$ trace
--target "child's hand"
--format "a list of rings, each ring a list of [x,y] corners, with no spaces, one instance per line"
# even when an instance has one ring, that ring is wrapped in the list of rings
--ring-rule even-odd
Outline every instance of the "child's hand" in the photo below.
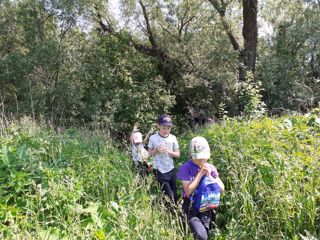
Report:
[[[164,146],[159,146],[156,148],[158,153],[164,153],[168,152],[168,149]]]
[[[199,171],[200,171],[201,176],[207,175],[205,176],[210,176],[211,172],[211,168],[206,163],[202,165]]]
[[[146,162],[147,170],[149,172],[150,172],[154,169],[153,168],[151,163]]]
[[[139,130],[139,128],[138,130],[139,124],[137,123],[135,123],[133,127],[133,131],[135,132]]]
[[[151,127],[147,134],[150,135],[154,132],[154,128],[152,127]]]

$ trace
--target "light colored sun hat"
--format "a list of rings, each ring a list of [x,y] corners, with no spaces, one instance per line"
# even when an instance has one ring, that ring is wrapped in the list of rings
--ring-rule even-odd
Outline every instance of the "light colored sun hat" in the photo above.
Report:
[[[133,135],[132,140],[133,138],[133,143],[142,143],[143,139],[142,141],[142,134],[139,132],[135,132]]]
[[[208,143],[206,139],[202,137],[197,136],[192,139],[189,148],[190,146],[190,153],[192,158],[195,159],[210,159],[210,148]]]

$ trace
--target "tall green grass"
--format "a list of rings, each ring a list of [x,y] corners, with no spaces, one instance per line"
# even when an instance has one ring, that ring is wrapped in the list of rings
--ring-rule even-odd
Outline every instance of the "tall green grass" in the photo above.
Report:
[[[62,133],[57,133],[49,128],[39,127],[30,120],[18,123],[12,123],[9,127],[1,129],[0,150],[0,239],[182,239],[184,234],[177,218],[166,211],[159,198],[160,194],[152,176],[142,179],[134,174],[131,168],[132,161],[127,154],[116,149],[98,133],[78,131],[74,129],[70,129]]]
[[[190,231],[184,232],[178,210],[170,214],[162,203],[158,188],[153,177],[139,178],[131,169],[132,161],[128,153],[114,147],[101,132],[71,129],[61,132],[53,131],[50,127],[40,126],[29,120],[13,122],[8,126],[0,129],[0,239],[192,239]],[[211,162],[217,166],[221,177],[227,187],[222,199],[222,206],[218,209],[217,228],[211,235],[211,239],[316,239],[320,236],[320,217],[319,213],[320,193],[320,151],[320,126],[317,117],[290,116],[277,119],[266,118],[258,120],[226,120],[220,124],[213,125],[178,138],[183,156],[176,162],[178,167],[188,159],[187,152],[189,142],[194,135],[202,135],[208,139],[212,152]]]
[[[241,120],[227,120],[219,125],[214,125],[197,133],[207,138],[211,146],[212,154],[211,160],[218,168],[222,179],[226,185],[226,192],[223,198],[223,205],[220,209],[218,217],[219,239],[312,239],[320,236],[320,164],[319,160],[320,154],[320,126],[319,118],[298,116],[291,116],[278,119],[267,118],[247,121]],[[181,143],[187,147],[187,139]],[[188,139],[192,138],[189,134]]]

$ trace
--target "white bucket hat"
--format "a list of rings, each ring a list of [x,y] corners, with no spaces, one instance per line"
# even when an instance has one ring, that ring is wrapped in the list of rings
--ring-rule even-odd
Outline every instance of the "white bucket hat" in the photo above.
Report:
[[[190,145],[190,149],[191,157],[194,159],[210,159],[210,148],[208,143],[206,139],[198,136],[199,137],[194,137],[191,141]]]
[[[133,143],[142,143],[142,134],[139,132],[135,132],[133,135]]]

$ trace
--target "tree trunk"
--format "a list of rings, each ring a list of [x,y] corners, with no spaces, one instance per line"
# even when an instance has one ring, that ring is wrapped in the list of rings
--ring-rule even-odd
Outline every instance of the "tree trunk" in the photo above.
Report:
[[[222,24],[232,45],[234,50],[239,52],[239,81],[245,81],[247,71],[252,71],[254,74],[255,68],[256,57],[257,39],[257,0],[243,0],[243,30],[244,46],[245,47],[241,48],[228,23],[226,22],[225,17],[226,8],[230,2],[222,0],[209,0],[209,1],[219,14],[221,18]]]
[[[241,50],[240,57],[240,69],[243,65],[243,71],[241,74],[241,68],[239,74],[241,82],[246,78],[246,73],[250,70],[253,74],[255,70],[256,57],[257,41],[258,30],[257,29],[257,0],[243,0],[243,28],[244,48],[242,52]]]

